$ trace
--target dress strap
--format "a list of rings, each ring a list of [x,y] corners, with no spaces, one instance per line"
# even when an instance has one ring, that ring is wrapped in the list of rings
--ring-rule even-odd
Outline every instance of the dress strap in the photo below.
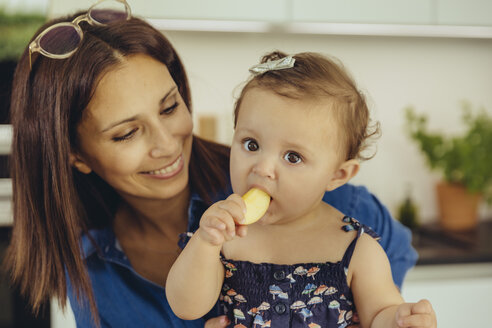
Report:
[[[347,232],[351,231],[356,230],[360,231],[360,234],[365,233],[369,234],[372,237],[378,241],[381,239],[380,237],[373,229],[366,225],[362,224],[357,220],[353,218],[346,215],[342,218],[343,223],[344,222],[348,224],[342,226],[342,230],[346,231]]]
[[[380,238],[379,235],[373,230],[369,227],[360,223],[359,221],[351,217],[345,215],[341,220],[347,224],[340,228],[346,232],[357,230],[357,235],[348,247],[342,259],[342,264],[347,269],[349,264],[355,248],[357,242],[360,237],[363,233],[366,233],[372,237],[379,242]]]

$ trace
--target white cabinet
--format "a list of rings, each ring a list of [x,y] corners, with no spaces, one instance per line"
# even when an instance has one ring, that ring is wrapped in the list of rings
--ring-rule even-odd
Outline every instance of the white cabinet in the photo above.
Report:
[[[432,0],[373,0],[369,1],[365,0],[292,0],[292,20],[299,22],[319,22],[342,23],[367,23],[390,24],[432,24]]]
[[[287,17],[287,8],[285,0],[270,0],[266,1],[262,0],[197,0],[157,0],[135,1],[128,0],[130,4],[137,15],[152,18],[179,19],[190,19],[201,20],[205,19],[216,20],[237,20],[279,22],[285,21]]]
[[[428,25],[432,24],[449,25],[492,26],[492,1],[488,0],[344,0],[194,0],[148,0],[144,1],[134,0],[127,0],[135,15],[147,18],[158,19],[203,20],[224,20],[255,21],[279,23],[308,22],[365,24],[393,24]],[[50,0],[49,13],[50,17],[72,13],[77,10],[87,9],[95,1],[91,0]]]
[[[233,20],[254,21],[277,22],[284,22],[288,17],[288,8],[286,0],[206,0],[147,0],[143,1],[139,0],[127,0],[135,16],[156,19],[210,20]],[[48,15],[51,17],[72,13],[78,10],[84,10],[90,7],[96,1],[90,0],[51,0]]]
[[[435,0],[437,3],[436,11],[437,15],[437,23],[444,25],[467,25],[478,26],[482,25],[487,26],[492,26],[492,1],[488,0],[469,0],[465,1],[461,0]]]
[[[479,38],[492,39],[492,1],[488,0],[305,0],[150,0],[128,0],[134,15],[146,19],[157,28],[164,31],[250,32],[262,32],[312,34],[435,37]],[[86,10],[95,0],[50,0],[48,17],[56,17],[72,13],[78,10]]]

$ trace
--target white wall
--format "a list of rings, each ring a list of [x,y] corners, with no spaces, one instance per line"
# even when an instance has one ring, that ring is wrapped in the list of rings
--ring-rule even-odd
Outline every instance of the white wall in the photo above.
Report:
[[[178,50],[188,71],[192,87],[195,115],[214,113],[220,117],[221,129],[218,134],[221,142],[229,143],[232,132],[231,122],[232,118],[233,91],[248,75],[247,68],[256,63],[263,53],[276,49],[292,53],[303,51],[316,51],[336,56],[345,64],[367,96],[375,118],[381,122],[383,134],[378,143],[377,157],[363,164],[360,174],[354,179],[354,183],[367,185],[392,211],[404,197],[407,185],[411,184],[414,198],[419,206],[423,222],[433,220],[436,216],[434,185],[439,176],[430,172],[415,145],[409,141],[403,131],[404,117],[404,107],[414,105],[418,111],[428,113],[430,117],[430,126],[452,132],[460,131],[461,101],[467,99],[475,106],[483,106],[492,114],[492,39],[413,38],[409,37],[372,37],[246,33],[182,32],[173,31],[166,33]],[[491,216],[491,210],[483,208],[482,217]]]

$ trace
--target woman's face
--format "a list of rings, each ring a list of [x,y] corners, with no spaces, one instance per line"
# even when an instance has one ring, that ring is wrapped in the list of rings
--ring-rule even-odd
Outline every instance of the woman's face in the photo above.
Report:
[[[125,199],[168,199],[182,192],[188,186],[188,169],[191,152],[193,125],[191,115],[180,94],[174,81],[165,65],[146,55],[134,55],[124,58],[121,65],[103,75],[77,129],[79,148],[77,153],[72,155],[72,164],[83,173],[94,172],[107,182]]]

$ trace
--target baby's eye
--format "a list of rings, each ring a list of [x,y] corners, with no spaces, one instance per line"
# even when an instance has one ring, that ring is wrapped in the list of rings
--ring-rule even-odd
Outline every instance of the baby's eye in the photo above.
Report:
[[[257,151],[259,148],[259,146],[255,140],[251,139],[246,139],[243,143],[245,150],[255,152],[253,151]]]
[[[297,164],[302,162],[302,157],[298,154],[294,152],[289,152],[284,155],[284,159],[290,163],[291,164]]]

